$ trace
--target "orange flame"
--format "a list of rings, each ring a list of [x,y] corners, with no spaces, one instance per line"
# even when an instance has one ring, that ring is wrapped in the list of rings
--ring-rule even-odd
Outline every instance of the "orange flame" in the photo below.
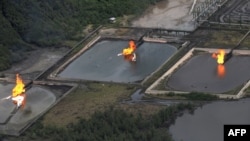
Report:
[[[222,78],[223,77],[225,76],[225,66],[222,64],[224,64],[225,54],[225,50],[220,49],[218,52],[219,53],[213,53],[212,56],[213,58],[217,59],[218,66],[217,67],[217,73],[218,77]]]
[[[131,61],[136,61],[136,53],[135,55],[136,46],[134,41],[130,41],[129,43],[129,47],[124,49],[123,48],[123,52],[118,54],[117,56],[123,55],[124,57],[124,59]]]
[[[217,63],[220,64],[224,64],[225,52],[225,50],[220,49],[218,53],[214,53],[213,52],[212,57],[217,59]]]
[[[18,107],[24,105],[25,99],[25,85],[22,80],[20,76],[18,75],[20,74],[16,74],[16,86],[13,88],[12,93],[12,99],[13,101]]]
[[[129,43],[129,47],[122,50],[124,51],[122,53],[124,56],[133,54],[136,49],[136,45],[135,45],[134,41],[130,41]]]
[[[18,75],[20,74],[16,74],[16,86],[13,88],[12,93],[12,97],[15,97],[25,92],[24,86],[25,88],[25,86],[20,76]]]
[[[219,64],[217,67],[217,75],[221,78],[225,76],[225,66],[223,64]]]

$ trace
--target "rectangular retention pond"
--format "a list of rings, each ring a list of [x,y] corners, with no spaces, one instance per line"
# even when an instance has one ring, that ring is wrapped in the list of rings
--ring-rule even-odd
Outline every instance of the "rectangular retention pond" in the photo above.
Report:
[[[6,99],[6,97],[10,96],[15,85],[11,83],[7,82],[0,82],[0,94],[1,92],[0,99],[0,134],[13,135],[18,136],[23,132],[33,123],[59,101],[60,101],[63,96],[73,89],[73,86],[59,85],[50,84],[50,88],[49,85],[34,85],[29,89],[25,92],[26,94],[25,106],[21,108],[17,109],[15,103],[14,105],[11,99]]]
[[[198,55],[194,56],[190,59],[171,75],[167,81],[166,86],[172,89],[182,91],[189,91],[187,92],[195,91],[209,93],[223,93],[228,92],[238,87],[247,82],[250,78],[250,72],[249,74],[250,66],[249,62],[250,60],[250,55],[234,55],[223,67],[217,64],[215,59],[211,57],[211,54],[205,53]],[[222,75],[220,77],[220,73],[225,73]]]
[[[250,51],[244,50],[234,50],[233,55],[224,65],[218,65],[215,58],[212,58],[212,53],[217,52],[218,49],[194,48],[184,56],[173,66],[166,72],[146,90],[146,93],[151,94],[165,94],[170,92],[179,93],[187,93],[195,91],[200,92],[215,94],[222,98],[239,98],[244,95],[244,91],[250,84],[250,75],[249,71],[250,67],[249,60],[250,62]],[[225,51],[228,52],[229,50]]]
[[[83,80],[102,81],[111,82],[132,83],[139,82],[156,70],[159,67],[177,51],[177,48],[171,45],[165,43],[145,42],[137,48],[136,52],[137,58],[136,62],[127,61],[121,56],[117,56],[117,54],[122,52],[123,49],[128,47],[129,41],[125,40],[112,40],[102,39],[97,42],[89,49],[85,52],[79,56],[65,67],[65,69],[58,71],[57,78],[65,80],[67,79],[76,80]]]

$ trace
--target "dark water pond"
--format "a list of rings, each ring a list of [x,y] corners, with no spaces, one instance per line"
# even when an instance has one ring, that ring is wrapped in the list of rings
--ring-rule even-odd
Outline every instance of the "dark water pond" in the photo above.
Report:
[[[225,71],[225,75],[222,77],[218,77],[218,66],[215,59],[211,57],[211,54],[204,54],[198,55],[193,57],[189,60],[175,72],[173,74],[169,79],[166,85],[171,88],[175,90],[184,91],[195,91],[202,92],[219,93],[223,93],[231,90],[236,88],[245,83],[250,79],[250,72],[249,74],[250,66],[250,56],[234,56],[226,63],[224,67]]]
[[[244,99],[237,101],[227,101],[229,102],[221,101],[215,102],[208,104],[205,105],[195,110],[193,114],[187,113],[182,116],[177,118],[174,124],[170,126],[170,129],[169,129],[172,134],[175,141],[223,141],[223,125],[226,124],[250,124],[250,98],[246,99]]]
[[[130,82],[135,82],[143,80],[148,75],[153,72],[178,50],[169,44],[155,43],[145,42],[138,48],[136,52],[137,56],[137,62],[131,62],[124,60],[123,56],[117,56],[117,54],[122,52],[122,50],[128,46],[128,41],[101,40],[101,41],[97,43],[90,49],[84,53],[75,60],[64,69],[58,76],[64,78],[78,79],[91,80],[102,81],[125,82],[125,83]]]

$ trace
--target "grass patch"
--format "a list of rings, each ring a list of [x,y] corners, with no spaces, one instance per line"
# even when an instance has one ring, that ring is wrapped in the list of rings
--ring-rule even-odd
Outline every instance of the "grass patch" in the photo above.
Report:
[[[211,47],[216,48],[214,47],[227,48],[231,48],[237,45],[237,44],[240,40],[246,33],[246,31],[228,31],[218,30],[216,31],[214,30],[210,32],[208,36],[210,37],[210,40],[207,42],[205,42],[204,47]],[[250,44],[250,40],[247,40],[247,39],[241,44],[244,46],[249,46]]]
[[[104,110],[108,107],[115,104],[119,101],[124,98],[128,98],[130,95],[135,89],[134,87],[129,87],[125,85],[111,84],[92,83],[87,85],[87,87],[78,87],[77,89],[67,96],[60,102],[55,106],[44,116],[43,120],[43,124],[45,125],[49,125],[64,126],[72,122],[76,121],[76,119],[81,118],[88,119],[94,112],[98,111],[102,111]]]
[[[166,82],[168,78],[165,78],[159,81],[161,82],[157,83],[159,84],[157,85],[152,89],[157,90],[166,90],[167,89],[165,83],[166,85]],[[168,77],[167,75],[166,77]]]
[[[179,94],[172,92],[165,94],[149,95],[147,95],[148,98],[152,98],[169,99],[181,99],[185,100],[200,101],[209,101],[218,100],[219,98],[218,96],[210,94],[199,92],[192,92],[185,94]]]
[[[73,48],[79,41],[73,40],[65,40],[67,41],[63,41],[62,44],[64,46],[65,46]]]
[[[241,42],[240,48],[246,49],[250,49],[250,36],[248,35],[242,43]]]
[[[155,114],[161,110],[166,108],[166,106],[162,105],[146,104],[140,103],[138,103],[133,104],[120,104],[115,106],[116,109],[120,109],[125,111],[130,114],[136,115],[140,114],[141,116],[146,118],[147,117],[151,116]]]
[[[218,96],[204,93],[196,92],[191,92],[188,94],[181,94],[179,95],[189,100],[201,100],[204,101],[202,100],[206,101],[210,101],[219,99],[219,97]]]
[[[145,101],[147,99],[154,99],[152,98],[158,99],[171,100],[172,99],[177,100],[175,99],[182,100],[187,100],[185,98],[178,94],[176,94],[172,92],[164,94],[153,94],[155,95],[148,94],[144,97]]]

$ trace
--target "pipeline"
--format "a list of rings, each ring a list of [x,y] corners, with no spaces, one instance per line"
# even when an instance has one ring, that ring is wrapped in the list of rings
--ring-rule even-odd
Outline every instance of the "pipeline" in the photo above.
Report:
[[[189,12],[190,15],[192,13],[197,1],[198,0],[194,0],[191,8]]]
[[[33,80],[31,80],[31,81],[26,84],[25,83],[24,89],[26,90],[31,88],[33,84]]]
[[[137,48],[144,42],[143,38],[147,33],[147,32],[143,34],[135,43]]]
[[[229,53],[227,53],[224,59],[224,64],[231,58],[233,54],[233,50],[234,50],[240,46],[240,45],[246,38],[249,34],[250,33],[250,29],[241,39],[237,44],[237,45],[230,50]]]

